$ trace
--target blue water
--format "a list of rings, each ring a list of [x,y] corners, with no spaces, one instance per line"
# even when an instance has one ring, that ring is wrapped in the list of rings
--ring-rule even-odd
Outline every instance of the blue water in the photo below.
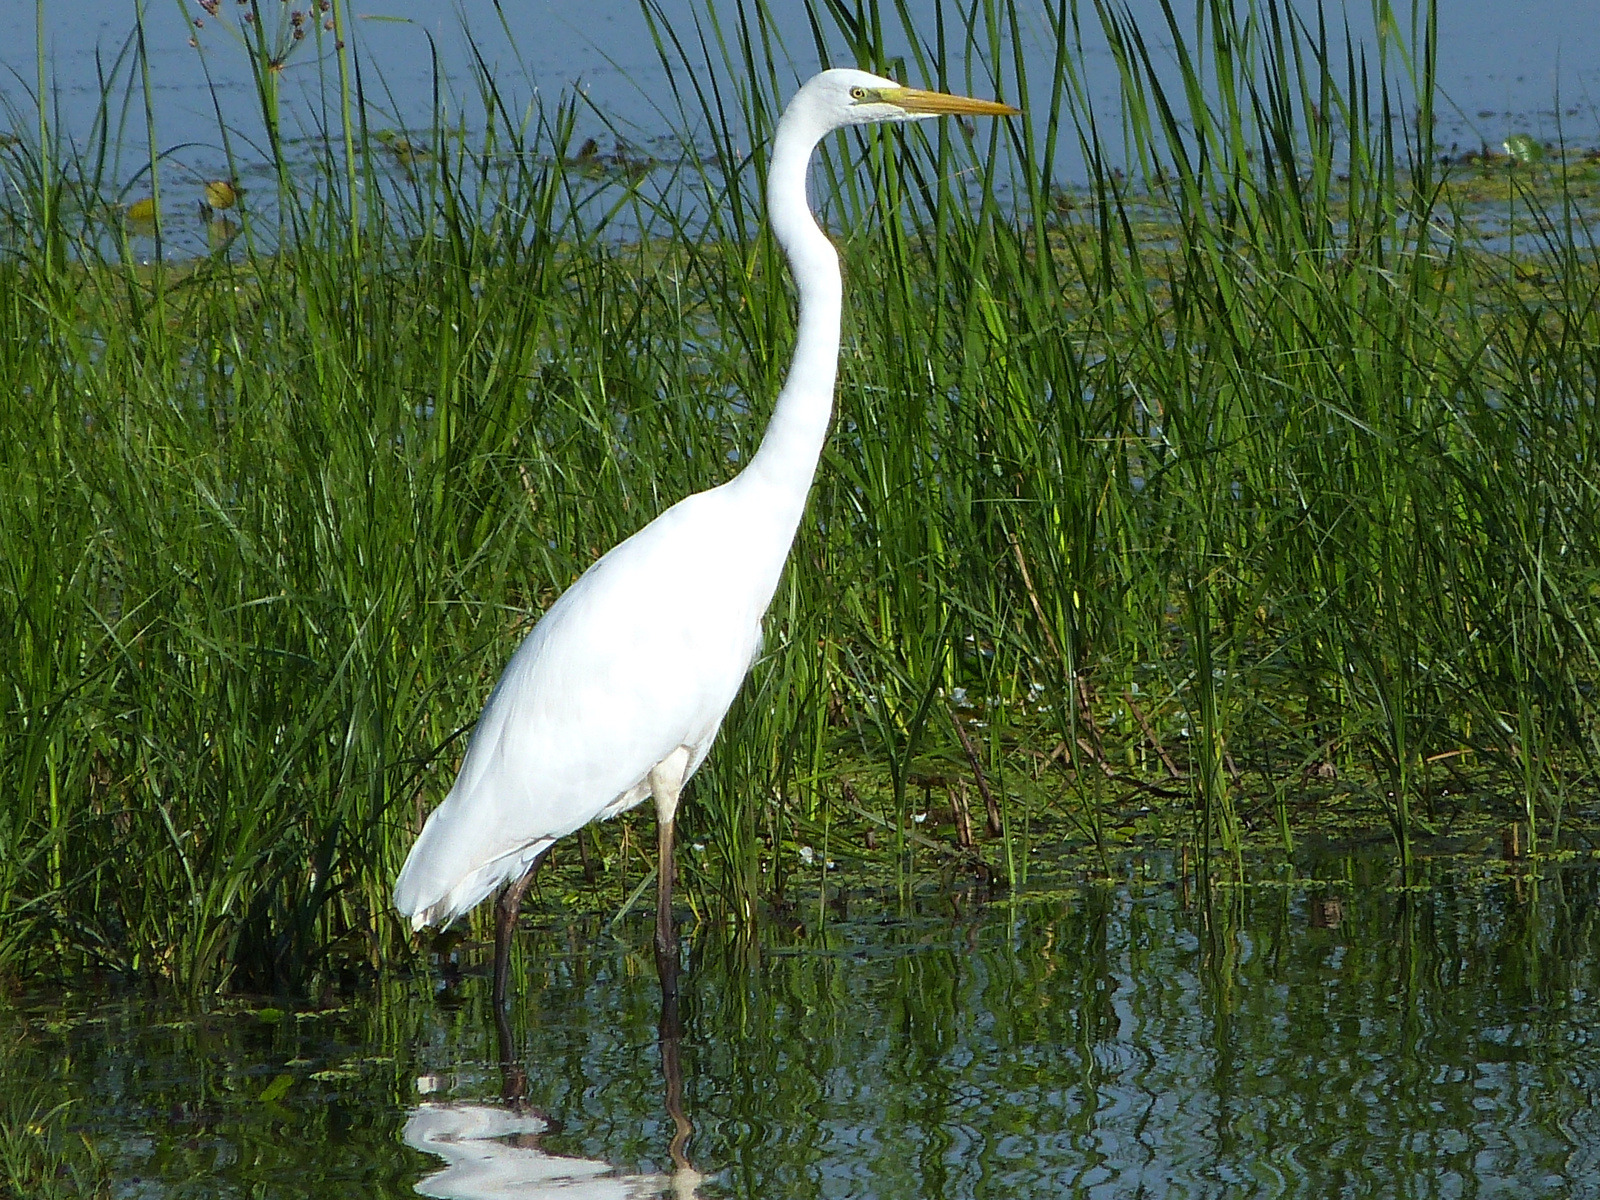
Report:
[[[430,124],[437,62],[445,111],[472,121],[481,110],[473,80],[473,44],[518,112],[575,90],[583,95],[579,135],[648,146],[684,125],[639,0],[528,0],[503,4],[504,21],[487,2],[455,6],[417,0],[353,0],[349,40],[358,57],[374,123],[418,129]],[[1496,145],[1515,131],[1591,144],[1600,137],[1600,14],[1592,0],[1547,0],[1530,6],[1481,0],[1446,0],[1439,15],[1440,144]],[[223,173],[226,161],[218,131],[218,107],[244,162],[267,157],[260,111],[239,31],[237,0],[222,0],[225,19],[210,18],[195,0],[145,4],[145,32],[157,144],[184,168],[204,177]],[[43,5],[47,84],[59,128],[81,144],[95,123],[101,79],[134,29],[137,2]],[[38,75],[36,6],[15,1],[0,5],[0,129],[8,121],[30,136],[38,125],[32,94]],[[280,75],[290,101],[287,134],[310,133],[332,66],[318,63],[317,37],[309,35],[286,55]],[[801,3],[774,3],[776,57],[789,81],[804,79],[822,63]],[[1118,75],[1090,14],[1085,14],[1085,66],[1089,93],[1099,113],[1116,114]],[[1053,45],[1041,3],[1022,24],[1020,43],[1036,95],[1051,68]],[[117,98],[132,101],[122,133],[126,175],[144,159],[143,81],[125,76]],[[705,0],[660,0],[658,9],[689,46],[713,30]],[[1374,46],[1371,5],[1329,5],[1329,24],[1337,45],[1346,22],[1359,48]],[[1135,0],[1129,7],[1159,57],[1171,62],[1172,49],[1155,0]],[[921,82],[905,31],[890,26],[883,35],[888,58],[906,58],[908,82]],[[952,88],[991,91],[981,55],[969,45],[971,77],[948,79]],[[284,0],[263,0],[264,25],[275,30],[293,6]],[[709,8],[728,35],[736,23],[738,5],[720,0]],[[964,46],[957,6],[946,4],[947,36],[953,46]],[[916,33],[931,41],[936,3],[915,3],[907,7],[928,15]],[[849,50],[835,40],[829,50],[834,66],[852,61]],[[1409,5],[1397,4],[1402,22],[1409,21]],[[318,23],[309,0],[307,29]],[[331,59],[330,35],[321,49]]]

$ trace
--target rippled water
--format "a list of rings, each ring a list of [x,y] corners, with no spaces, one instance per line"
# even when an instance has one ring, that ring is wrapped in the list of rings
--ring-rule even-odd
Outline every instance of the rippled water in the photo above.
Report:
[[[524,936],[509,1038],[526,1080],[504,1071],[473,947],[425,978],[387,980],[312,1003],[254,1001],[188,1015],[140,997],[18,1000],[3,1021],[22,1034],[7,1053],[8,1087],[31,1077],[75,1098],[71,1120],[108,1158],[120,1196],[633,1196],[669,1193],[711,1196],[1600,1196],[1598,871],[1581,860],[1525,879],[1489,857],[1425,866],[1426,888],[1398,891],[1387,859],[1332,851],[1297,865],[1318,877],[1201,894],[1172,880],[1169,863],[1130,859],[1118,880],[999,898],[932,889],[906,903],[863,892],[798,906],[746,946],[704,927],[690,935],[681,1042],[662,1045],[647,918],[608,934],[604,921],[541,919]],[[680,1068],[687,1163],[674,1164],[663,1050]],[[508,1080],[524,1104],[503,1102]]]

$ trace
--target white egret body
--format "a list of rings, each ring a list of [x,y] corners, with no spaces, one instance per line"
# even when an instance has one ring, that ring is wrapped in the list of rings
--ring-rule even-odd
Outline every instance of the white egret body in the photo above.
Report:
[[[541,854],[557,839],[596,819],[612,817],[653,796],[661,827],[657,948],[675,954],[670,923],[671,832],[680,790],[702,763],[761,643],[761,620],[775,592],[829,427],[839,347],[842,287],[837,254],[808,208],[805,189],[808,164],[819,139],[840,127],[956,113],[999,116],[1017,111],[1001,104],[922,91],[859,70],[829,70],[807,81],[787,107],[774,135],[767,189],[769,221],[790,265],[800,302],[795,356],[758,452],[732,481],[680,501],[598,560],[551,607],[514,655],[484,708],[453,789],[426,822],[398,877],[393,901],[415,928],[449,923],[507,882],[497,946],[496,999],[501,1000],[511,919]]]

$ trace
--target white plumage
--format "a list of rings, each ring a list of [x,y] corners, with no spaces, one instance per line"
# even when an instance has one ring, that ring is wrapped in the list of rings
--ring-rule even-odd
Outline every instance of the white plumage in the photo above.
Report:
[[[393,901],[416,928],[447,923],[482,901],[502,883],[522,881],[550,843],[597,818],[610,818],[654,794],[663,828],[662,853],[669,854],[678,792],[703,761],[760,644],[760,623],[778,582],[828,429],[837,363],[842,295],[837,255],[805,202],[805,174],[817,141],[839,127],[956,113],[998,116],[1016,111],[1004,105],[905,88],[891,80],[853,70],[830,70],[811,79],[789,104],[774,135],[767,191],[770,224],[789,262],[800,300],[795,357],[758,453],[734,480],[679,502],[597,561],[557,600],[516,652],[486,704],[453,789],[426,822],[398,877]],[[658,913],[658,951],[673,940],[668,913]],[[661,903],[670,900],[671,863],[662,863]],[[504,937],[497,949],[497,997],[504,970]]]
[[[502,883],[519,878],[548,844],[596,818],[613,816],[649,797],[648,772],[680,747],[688,748],[687,779],[703,760],[760,643],[760,621],[783,563],[770,547],[776,534],[762,517],[769,507],[746,499],[750,482],[742,476],[728,484],[682,501],[596,562],[549,610],[512,658],[484,709],[454,788],[428,820],[396,883],[395,905],[418,926],[444,924],[478,904]]]

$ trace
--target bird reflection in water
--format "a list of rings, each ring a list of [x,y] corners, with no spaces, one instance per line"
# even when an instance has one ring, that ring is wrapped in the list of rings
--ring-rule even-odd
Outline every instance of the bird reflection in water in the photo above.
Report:
[[[665,1176],[629,1176],[618,1173],[605,1162],[548,1153],[538,1146],[538,1137],[548,1129],[548,1121],[531,1111],[476,1104],[423,1104],[412,1111],[402,1134],[407,1146],[438,1156],[448,1165],[422,1179],[414,1188],[420,1195],[446,1200],[487,1200],[504,1197],[552,1197],[619,1200],[658,1195],[671,1187]]]
[[[671,1174],[626,1174],[603,1161],[553,1154],[539,1146],[539,1137],[550,1130],[552,1122],[526,1105],[526,1073],[516,1056],[506,1008],[494,1006],[502,1079],[501,1105],[471,1104],[421,1104],[410,1112],[403,1134],[405,1145],[443,1159],[447,1166],[421,1179],[414,1188],[420,1195],[446,1200],[494,1200],[515,1197],[519,1200],[634,1200],[667,1194],[679,1200],[698,1197],[698,1185],[706,1178],[692,1167],[686,1155],[692,1127],[684,1111],[676,971],[671,971],[670,992],[665,979],[659,1038],[666,1108],[675,1128],[669,1148]]]

